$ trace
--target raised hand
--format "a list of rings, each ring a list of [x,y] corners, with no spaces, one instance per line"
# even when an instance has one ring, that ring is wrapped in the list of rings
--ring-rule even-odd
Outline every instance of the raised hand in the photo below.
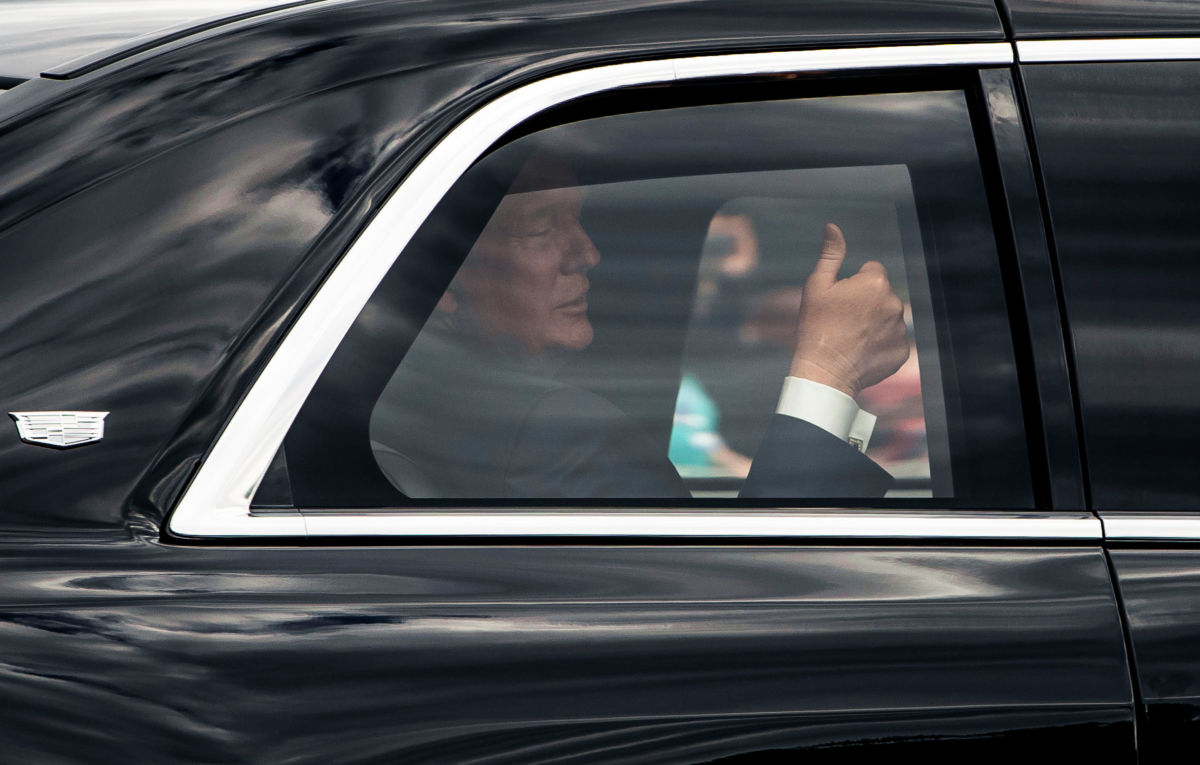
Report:
[[[895,373],[908,358],[909,352],[902,302],[892,289],[883,265],[874,261],[866,262],[855,275],[839,280],[838,274],[846,255],[846,244],[841,229],[827,222],[820,258],[806,282],[800,309],[798,334],[790,374],[830,386],[851,396]]]

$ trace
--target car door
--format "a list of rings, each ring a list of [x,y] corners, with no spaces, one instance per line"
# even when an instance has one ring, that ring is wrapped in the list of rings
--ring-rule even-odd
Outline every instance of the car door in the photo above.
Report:
[[[990,204],[1029,190],[1032,182],[1006,71],[904,73],[867,82],[812,81],[795,88],[747,78],[732,102],[726,85],[621,93],[619,100],[572,102],[568,119],[494,148],[472,166],[469,149],[452,135],[425,161],[438,175],[442,200],[430,199],[420,166],[341,263],[357,280],[372,272],[379,288],[345,283],[336,271],[269,364],[169,521],[171,539],[218,542],[232,537],[305,537],[314,560],[325,555],[367,559],[373,572],[444,569],[454,594],[392,593],[366,613],[338,608],[315,623],[348,637],[360,621],[381,632],[373,650],[357,649],[376,675],[378,661],[396,669],[373,699],[391,711],[382,736],[405,758],[648,759],[656,762],[793,755],[859,758],[865,751],[913,752],[934,758],[1012,757],[1048,746],[1070,746],[1110,762],[1132,757],[1132,708],[1121,630],[1097,525],[1086,511],[1038,512]],[[676,459],[690,497],[641,496],[651,464],[617,464],[581,433],[623,427],[621,438],[635,438],[633,425],[612,425],[608,402],[636,422],[638,433],[671,430],[682,420],[679,370],[717,391],[729,365],[706,364],[704,356],[733,354],[709,324],[696,339],[696,307],[706,290],[705,237],[720,216],[749,218],[762,232],[764,265],[768,211],[781,210],[793,228],[825,216],[862,242],[895,240],[892,268],[912,307],[925,453],[886,497],[868,491],[853,474],[840,484],[823,474],[816,490],[749,500],[737,496],[746,485],[709,466]],[[516,290],[490,248],[497,224],[509,239],[553,237],[506,213],[514,198],[563,189],[582,191],[586,235],[567,223],[582,265],[552,267],[589,277],[587,338],[551,324],[565,356],[515,362],[505,354],[533,341],[499,297]],[[977,137],[985,93],[1017,157],[989,190]],[[510,128],[489,121],[525,100],[521,90],[458,127],[481,150]],[[662,76],[652,67],[570,75],[539,83],[537,110],[559,84],[577,94],[582,75],[617,76],[595,88]],[[601,476],[560,479],[559,450],[601,461]],[[788,252],[772,282],[804,280],[811,264]],[[540,157],[571,168],[569,181],[536,177]],[[565,399],[570,406],[548,407],[570,432],[561,437],[545,419],[540,402]],[[871,125],[870,140],[856,145],[851,125]],[[445,179],[451,150],[467,172]],[[1063,381],[1050,379],[1041,393],[1049,400]],[[641,459],[638,444],[626,442],[630,461]]]
[[[1136,671],[1141,762],[1178,762],[1190,759],[1189,742],[1194,739],[1197,696],[1195,580],[1197,485],[1191,427],[1196,417],[1197,329],[1194,251],[1199,232],[1189,204],[1198,186],[1192,157],[1200,144],[1195,119],[1199,98],[1193,83],[1200,51],[1191,37],[1166,40],[1097,39],[1088,44],[1018,43],[1053,228],[1076,369],[1092,506],[1099,510],[1125,612]],[[1174,19],[1169,26],[1186,25],[1187,19]]]

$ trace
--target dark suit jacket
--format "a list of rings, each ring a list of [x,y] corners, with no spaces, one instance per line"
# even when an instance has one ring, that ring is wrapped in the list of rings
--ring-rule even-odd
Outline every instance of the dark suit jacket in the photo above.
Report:
[[[391,481],[409,497],[486,498],[687,498],[689,494],[669,459],[665,444],[658,443],[610,401],[590,391],[555,380],[544,365],[501,354],[446,332],[423,332],[387,386],[371,418],[371,437],[378,461]],[[893,482],[889,474],[851,446],[807,422],[775,414],[754,457],[752,469],[740,496],[771,498],[880,497]]]

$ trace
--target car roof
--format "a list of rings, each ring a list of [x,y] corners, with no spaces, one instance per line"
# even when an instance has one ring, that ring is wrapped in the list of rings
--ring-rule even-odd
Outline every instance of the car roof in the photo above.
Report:
[[[215,26],[278,9],[312,4],[320,5],[331,0],[119,0],[0,0],[0,90],[41,74],[57,79],[72,77],[137,52]],[[1010,20],[1012,34],[1018,39],[1062,36],[1200,34],[1200,5],[1191,0],[997,0]],[[930,19],[951,10],[996,13],[991,0],[935,0],[920,12],[918,0],[851,0],[855,14],[875,6],[885,13],[889,11]],[[508,3],[475,2],[462,4],[468,16],[491,5],[501,7]],[[834,8],[840,3],[827,0],[792,0],[796,5]],[[626,10],[637,2],[614,2],[614,10]],[[696,7],[695,1],[675,4]],[[555,10],[552,3],[540,10]],[[984,18],[976,15],[973,26]]]
[[[337,36],[344,21],[355,27],[363,18],[375,19],[380,26],[437,19],[475,26],[495,17],[536,21],[551,18],[567,20],[582,15],[606,20],[602,27],[628,30],[629,21],[642,18],[647,24],[633,27],[634,38],[659,43],[689,35],[672,33],[673,24],[709,29],[714,23],[732,28],[735,37],[760,45],[780,35],[776,25],[757,26],[754,20],[792,18],[791,34],[835,44],[882,42],[914,42],[1004,38],[995,0],[759,0],[750,4],[742,0],[582,0],[124,0],[115,3],[92,0],[0,0],[0,89],[29,78],[72,79],[131,56],[221,26],[241,27],[233,22],[288,8],[292,18],[319,17],[330,35]]]
[[[141,43],[160,40],[183,32],[283,6],[297,4],[286,0],[122,0],[118,2],[96,2],[92,0],[0,0],[0,87],[33,77],[78,59],[102,56],[107,52],[135,48]]]
[[[1002,0],[1009,16],[1012,32],[1017,39],[1029,39],[1067,37],[1176,36],[1200,34],[1200,4],[1193,0]]]

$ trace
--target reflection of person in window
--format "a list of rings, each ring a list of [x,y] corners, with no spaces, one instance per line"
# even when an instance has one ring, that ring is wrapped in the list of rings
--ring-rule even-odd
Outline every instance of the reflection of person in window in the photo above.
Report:
[[[564,164],[536,156],[525,167],[476,242],[431,320],[392,378],[372,418],[372,437],[381,465],[389,464],[380,453],[399,454],[436,487],[431,493],[449,497],[681,497],[687,494],[665,451],[612,403],[593,393],[553,380],[549,373],[561,353],[585,349],[594,337],[588,314],[589,272],[602,257],[579,221],[583,193]],[[899,369],[909,352],[901,306],[881,265],[870,262],[851,278],[837,279],[846,244],[838,227],[828,224],[821,256],[806,284],[797,343],[776,416],[772,420],[742,490],[742,496],[845,497],[882,495],[892,479],[862,453],[874,418],[859,411],[853,396]],[[406,482],[390,475],[403,491]]]
[[[730,352],[740,345],[736,341],[761,261],[756,225],[748,215],[718,212],[711,218],[701,254],[695,303],[692,311],[668,454],[672,463],[686,476],[746,478],[753,460],[733,447],[727,439],[730,422],[725,416],[731,398],[720,401],[721,394],[730,394],[737,406],[747,406],[764,431],[775,402],[758,400],[760,391],[768,397],[777,397],[779,373],[772,372],[762,378],[763,385],[731,385],[732,391],[721,386],[729,380],[722,373],[734,365],[743,375],[752,372]],[[732,431],[739,436],[748,428],[736,408]],[[745,452],[753,453],[761,437],[761,430],[743,446]],[[794,326],[797,318],[793,313],[789,323]],[[790,355],[794,342],[785,351]]]

